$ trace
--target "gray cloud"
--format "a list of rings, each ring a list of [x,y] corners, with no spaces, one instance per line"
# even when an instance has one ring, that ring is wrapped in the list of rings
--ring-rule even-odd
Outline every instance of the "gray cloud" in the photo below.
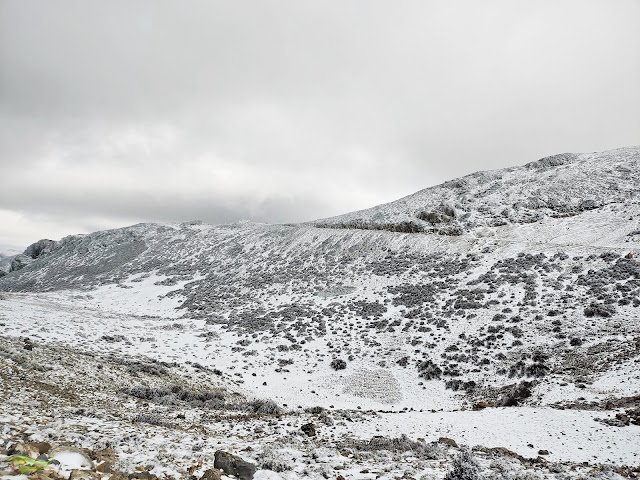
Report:
[[[141,221],[177,221],[198,218],[211,222],[229,222],[241,219],[274,222],[302,221],[368,207],[469,172],[518,164],[561,151],[593,151],[640,143],[640,4],[635,0],[491,1],[368,1],[324,2],[272,0],[264,2],[66,1],[3,0],[0,4],[0,215],[0,244],[26,244],[33,240]]]

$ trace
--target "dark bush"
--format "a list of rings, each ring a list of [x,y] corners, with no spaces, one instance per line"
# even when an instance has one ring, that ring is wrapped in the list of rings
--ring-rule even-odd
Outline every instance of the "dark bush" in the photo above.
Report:
[[[408,365],[409,357],[407,356],[403,356],[403,357],[399,359],[396,363],[400,366],[405,367]]]
[[[498,406],[518,406],[521,402],[523,400],[530,397],[532,392],[531,391],[532,383],[525,381],[518,384],[512,385],[505,388],[505,392],[498,402]]]
[[[347,365],[345,360],[337,358],[331,361],[330,366],[332,368],[335,370],[341,370],[346,369]]]
[[[584,316],[589,317],[597,316],[607,318],[611,316],[615,313],[614,307],[602,304],[599,304],[594,302],[584,309]]]
[[[249,410],[255,413],[274,415],[281,414],[282,410],[278,404],[272,400],[262,400],[258,399],[247,403],[248,410]]]
[[[442,369],[431,360],[427,359],[427,360],[417,362],[417,367],[420,377],[428,380],[435,379],[439,379],[442,374]]]

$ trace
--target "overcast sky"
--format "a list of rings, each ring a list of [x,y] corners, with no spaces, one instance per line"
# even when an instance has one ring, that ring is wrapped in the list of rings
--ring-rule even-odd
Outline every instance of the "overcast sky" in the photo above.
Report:
[[[216,224],[246,219],[268,222],[295,222],[336,215],[390,201],[451,178],[476,171],[522,164],[553,153],[603,150],[640,143],[640,0],[415,0],[335,0],[176,1],[0,0],[0,245],[23,247],[42,237],[52,238],[149,221],[183,221],[199,219]]]

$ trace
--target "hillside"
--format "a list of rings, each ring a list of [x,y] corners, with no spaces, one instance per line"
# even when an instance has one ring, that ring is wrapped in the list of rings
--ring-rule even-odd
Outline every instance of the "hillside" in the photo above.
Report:
[[[426,189],[396,201],[364,210],[313,222],[317,225],[350,228],[376,228],[399,229],[406,228],[449,235],[459,235],[484,227],[531,224],[548,217],[557,218],[573,216],[611,204],[624,204],[630,201],[636,201],[640,195],[636,174],[640,161],[640,147],[629,147],[606,152],[583,154],[564,153],[543,158],[520,167],[515,167],[493,171],[479,172]]]
[[[448,436],[463,444],[506,447],[525,457],[537,457],[538,450],[550,450],[544,457],[552,462],[640,465],[636,446],[640,440],[640,235],[640,147],[598,153],[556,155],[518,167],[466,176],[371,209],[299,225],[238,224],[215,226],[194,222],[183,224],[144,224],[35,244],[24,253],[25,262],[0,279],[0,324],[8,337],[27,337],[41,346],[70,347],[92,355],[138,356],[188,368],[216,370],[227,389],[245,397],[273,400],[291,415],[307,415],[310,408],[354,417],[356,423],[344,431],[316,423],[320,437],[338,449],[340,434],[357,438],[409,436],[433,441]],[[520,435],[512,430],[515,422],[526,428]],[[617,439],[620,445],[611,451],[604,447]],[[571,442],[562,437],[571,428]],[[160,402],[152,408],[170,408]]]

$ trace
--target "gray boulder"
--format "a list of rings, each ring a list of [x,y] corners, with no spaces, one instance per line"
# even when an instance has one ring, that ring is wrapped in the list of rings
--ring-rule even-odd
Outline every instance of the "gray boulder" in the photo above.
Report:
[[[225,474],[233,475],[242,480],[252,480],[257,469],[256,465],[246,461],[239,457],[224,451],[219,450],[215,452],[214,468],[223,470]]]

